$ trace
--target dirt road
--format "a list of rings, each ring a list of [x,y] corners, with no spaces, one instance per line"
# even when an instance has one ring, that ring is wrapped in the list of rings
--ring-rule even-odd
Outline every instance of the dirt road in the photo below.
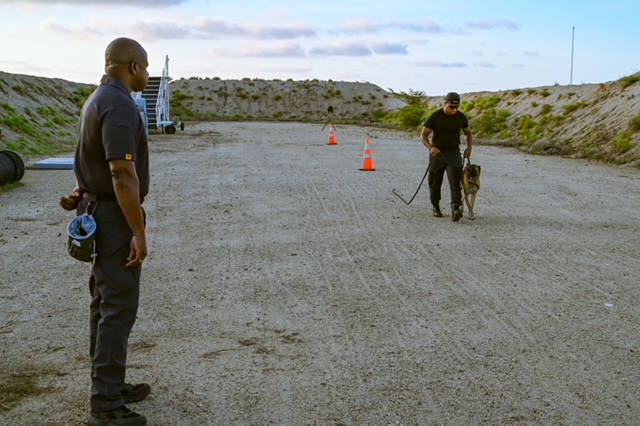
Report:
[[[146,201],[150,256],[144,264],[141,309],[131,337],[128,380],[152,383],[152,396],[130,407],[148,416],[151,425],[494,425],[499,424],[634,425],[640,417],[640,290],[638,285],[640,234],[640,174],[638,170],[554,157],[538,157],[496,147],[476,146],[472,160],[482,166],[482,186],[476,206],[476,220],[450,221],[447,194],[443,202],[445,218],[431,218],[426,184],[409,207],[390,192],[395,188],[408,200],[425,172],[427,154],[416,135],[338,125],[336,146],[327,146],[327,134],[318,125],[270,123],[201,123],[175,135],[152,136],[152,192]],[[32,378],[36,386],[29,397],[0,406],[0,425],[81,425],[87,421],[89,389],[87,267],[66,255],[64,229],[72,215],[56,206],[58,197],[72,189],[74,179],[71,171],[27,170],[22,187],[0,194],[0,380],[6,383]],[[375,172],[360,172],[365,136],[371,135]]]

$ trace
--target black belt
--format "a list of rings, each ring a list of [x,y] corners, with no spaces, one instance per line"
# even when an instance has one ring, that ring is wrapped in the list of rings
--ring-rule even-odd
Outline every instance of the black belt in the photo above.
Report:
[[[83,197],[92,201],[104,202],[109,201],[117,201],[116,195],[114,193],[110,194],[97,194],[86,192],[84,194],[83,192]]]

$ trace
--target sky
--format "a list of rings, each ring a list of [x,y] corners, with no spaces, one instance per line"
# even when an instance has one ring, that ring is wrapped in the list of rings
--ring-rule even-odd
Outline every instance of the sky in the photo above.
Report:
[[[421,91],[430,96],[443,95],[450,91],[462,93],[508,90],[545,86],[609,82],[640,71],[640,0],[536,0],[419,0],[322,0],[269,1],[253,0],[0,0],[0,71],[97,84],[104,70],[104,49],[116,37],[130,37],[140,42],[148,53],[150,75],[160,75],[168,56],[170,76],[174,79],[193,77],[231,79],[329,80],[372,83],[384,89],[399,92]]]

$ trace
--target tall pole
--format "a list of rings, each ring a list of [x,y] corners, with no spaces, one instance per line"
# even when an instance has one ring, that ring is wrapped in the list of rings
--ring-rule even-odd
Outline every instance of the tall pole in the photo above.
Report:
[[[575,30],[575,26],[573,26],[572,29],[572,36],[571,55],[571,61],[570,80],[570,85],[572,85],[573,67],[574,46]]]

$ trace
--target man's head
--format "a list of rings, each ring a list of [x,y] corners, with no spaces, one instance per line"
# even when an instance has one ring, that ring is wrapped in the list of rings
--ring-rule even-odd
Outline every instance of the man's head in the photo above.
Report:
[[[105,53],[105,71],[107,75],[120,79],[130,91],[142,91],[146,86],[148,82],[148,73],[147,68],[149,64],[146,51],[137,41],[127,38],[122,37],[114,40],[107,46]]]
[[[452,115],[456,112],[460,105],[460,103],[461,99],[459,94],[454,92],[449,92],[445,97],[445,112]]]

